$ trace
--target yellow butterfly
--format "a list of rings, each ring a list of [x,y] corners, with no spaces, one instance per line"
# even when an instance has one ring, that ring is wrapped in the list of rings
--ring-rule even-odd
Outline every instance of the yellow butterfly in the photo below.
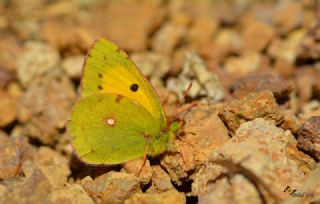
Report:
[[[94,43],[93,47],[89,51],[85,60],[81,83],[82,89],[82,94],[81,98],[74,106],[68,126],[74,148],[79,157],[84,161],[91,164],[117,164],[142,157],[148,155],[154,156],[174,149],[172,143],[175,135],[182,125],[177,121],[167,121],[163,108],[155,92],[147,80],[123,51],[119,49],[116,45],[105,39],[100,39]]]

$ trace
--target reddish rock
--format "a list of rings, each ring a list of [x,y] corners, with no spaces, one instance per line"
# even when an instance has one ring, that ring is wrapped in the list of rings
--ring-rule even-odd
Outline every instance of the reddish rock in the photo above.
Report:
[[[313,97],[314,93],[314,87],[319,80],[320,78],[320,72],[319,72],[313,67],[300,67],[302,68],[296,70],[294,74],[294,80],[296,84],[298,95],[301,101],[304,102],[308,101]]]
[[[0,90],[0,127],[4,127],[10,124],[17,119],[17,103],[16,99],[5,92]]]
[[[22,47],[18,39],[12,36],[11,34],[10,36],[0,35],[0,53],[2,53],[0,56],[0,66],[1,70],[2,68],[8,71],[16,71],[17,65],[17,56],[18,58],[22,51]]]
[[[320,116],[314,116],[310,118],[309,118],[298,131],[298,147],[309,154],[318,161],[320,161]]]
[[[244,123],[238,129],[235,136],[212,152],[209,162],[205,165],[208,170],[213,169],[213,164],[223,168],[219,176],[211,173],[212,177],[207,184],[207,188],[204,194],[199,195],[199,200],[208,201],[214,201],[220,197],[220,202],[237,203],[260,203],[262,198],[269,203],[278,202],[290,196],[282,191],[288,186],[299,186],[307,173],[312,172],[316,164],[314,160],[296,148],[296,141],[293,135],[289,132],[277,127],[271,122],[259,118],[252,121]],[[208,177],[209,171],[203,170],[204,178]],[[257,190],[262,194],[257,197]],[[229,185],[233,186],[231,192]],[[223,180],[227,178],[230,182]],[[231,195],[229,196],[220,196],[218,195]],[[220,182],[225,182],[222,186]],[[206,204],[211,202],[202,202]],[[256,199],[256,202],[251,200]]]
[[[2,154],[0,154],[0,179],[6,179],[15,177],[19,176],[22,170],[22,166],[25,160],[28,159],[32,159],[33,155],[32,153],[31,146],[29,145],[26,137],[18,136],[10,137],[10,138],[4,135],[0,134],[0,149],[2,149]]]
[[[277,75],[272,73],[259,73],[255,74],[252,74],[241,78],[235,81],[233,85],[233,95],[237,98],[242,98],[248,94],[252,92],[259,92],[268,90],[272,92],[274,96],[277,100],[285,99],[289,99],[289,94],[293,91],[294,87],[294,86],[293,82],[286,80],[283,79]]]
[[[212,39],[214,34],[218,27],[218,23],[217,19],[207,16],[198,16],[200,17],[196,18],[190,28],[186,37],[186,40],[192,43],[198,43],[203,44],[208,42]]]
[[[222,120],[227,126],[229,130],[234,133],[241,124],[247,121],[253,120],[253,119],[261,117],[266,119],[271,120],[278,124],[281,122],[282,118],[278,105],[273,95],[270,91],[262,91],[264,92],[252,93],[248,94],[246,97],[241,100],[235,100],[225,106],[222,111],[218,114]]]
[[[1,68],[0,66],[0,89],[3,89],[8,86],[9,83],[11,82],[16,78],[14,74],[13,73]]]
[[[299,27],[302,23],[303,21],[304,15],[301,4],[299,1],[294,2],[288,1],[280,1],[282,2],[278,2],[278,4],[274,14],[273,15],[273,22],[275,25],[278,31],[282,34],[286,34],[295,28]]]
[[[225,57],[229,54],[231,48],[227,44],[217,42],[215,41],[211,41],[203,44],[197,44],[194,46],[200,56],[207,60],[210,60],[216,63],[220,63],[224,61]]]
[[[96,34],[90,29],[82,25],[76,25],[76,23],[72,22],[67,23],[67,22],[62,23],[60,19],[58,20],[49,20],[44,22],[41,29],[41,35],[43,39],[47,41],[50,45],[54,47],[58,50],[64,55],[73,55],[82,54],[86,52],[94,41],[98,38],[97,34]],[[63,31],[64,35],[61,35],[61,31]]]
[[[285,78],[287,79],[293,76],[295,69],[296,68],[294,64],[287,61],[283,59],[279,58],[277,60],[276,58],[275,64],[273,66],[274,71],[280,75],[280,76]]]
[[[265,23],[256,21],[255,22],[251,22],[245,25],[244,29],[242,33],[242,47],[243,51],[257,51],[259,52],[265,49],[273,37],[274,37],[275,33],[274,29],[269,25]]]
[[[171,180],[178,184],[183,183],[180,181],[188,177],[188,172],[207,161],[209,154],[215,149],[230,139],[226,128],[218,116],[218,110],[216,106],[204,105],[198,105],[182,116],[185,121],[184,129],[181,136],[177,136],[175,143],[178,153],[166,154],[161,160],[161,164],[169,174]]]
[[[125,201],[125,204],[138,204],[142,203],[147,204],[151,204],[155,203],[160,204],[167,204],[169,203],[182,204],[186,203],[186,198],[184,194],[179,192],[175,190],[170,190],[165,192],[159,193],[139,193],[135,194]]]
[[[153,30],[161,25],[164,18],[165,6],[159,1],[143,1],[139,3],[129,0],[122,1],[111,1],[104,5],[100,4],[90,11],[94,14],[89,22],[89,26],[102,36],[106,37],[117,44],[123,49],[127,51],[141,51],[147,48],[150,34],[155,31]]]

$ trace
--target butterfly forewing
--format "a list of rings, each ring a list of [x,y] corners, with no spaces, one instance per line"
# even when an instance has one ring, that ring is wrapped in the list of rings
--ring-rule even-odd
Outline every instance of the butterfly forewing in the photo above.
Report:
[[[94,43],[93,47],[88,52],[86,61],[84,65],[83,75],[81,83],[82,83],[82,96],[84,97],[96,93],[112,93],[125,96],[137,102],[142,106],[154,117],[156,121],[159,121],[161,128],[165,128],[165,116],[163,108],[154,91],[150,84],[125,53],[114,44],[105,39],[100,39]]]

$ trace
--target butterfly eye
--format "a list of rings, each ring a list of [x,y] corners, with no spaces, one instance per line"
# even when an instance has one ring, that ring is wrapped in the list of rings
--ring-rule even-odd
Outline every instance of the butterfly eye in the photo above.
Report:
[[[138,84],[132,84],[130,87],[130,89],[134,92],[136,92],[138,90],[139,86]]]

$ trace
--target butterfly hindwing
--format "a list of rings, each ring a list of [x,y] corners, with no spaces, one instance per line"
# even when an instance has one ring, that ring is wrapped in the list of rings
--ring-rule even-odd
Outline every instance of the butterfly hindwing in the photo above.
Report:
[[[123,96],[110,93],[104,93],[102,94],[95,94],[82,98],[75,104],[69,124],[69,130],[71,134],[73,143],[78,156],[84,161],[93,164],[116,164],[144,156],[147,144],[147,137],[155,138],[160,133],[155,124],[153,117],[144,107],[132,100]]]

